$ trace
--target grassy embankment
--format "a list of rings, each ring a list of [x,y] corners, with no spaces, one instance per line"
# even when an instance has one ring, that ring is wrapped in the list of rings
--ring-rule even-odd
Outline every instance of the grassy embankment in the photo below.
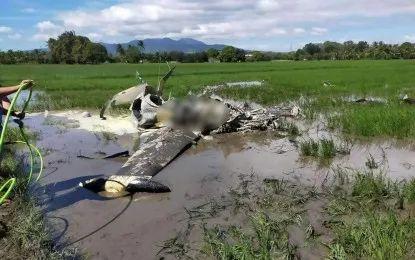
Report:
[[[25,163],[23,157],[16,153],[13,146],[6,146],[1,155],[0,162],[0,183],[4,183],[8,179],[14,177],[17,179],[16,185],[7,201],[0,206],[0,259],[75,259],[77,256],[76,252],[70,249],[62,251],[55,248],[51,237],[47,228],[43,214],[36,204],[36,199],[30,194],[30,188],[34,186],[28,184],[26,171],[23,166]],[[18,129],[10,128],[6,137],[6,141],[12,141],[21,139]],[[32,139],[34,135],[30,135]]]

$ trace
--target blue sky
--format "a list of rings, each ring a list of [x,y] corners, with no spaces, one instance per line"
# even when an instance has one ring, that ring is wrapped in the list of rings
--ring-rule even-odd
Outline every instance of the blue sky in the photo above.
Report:
[[[125,42],[134,39],[161,37],[179,38],[190,37],[210,43],[222,43],[250,49],[285,51],[298,48],[308,42],[319,42],[327,40],[342,41],[351,40],[384,41],[390,43],[400,43],[406,41],[415,42],[415,0],[261,0],[208,0],[160,0],[156,1],[142,0],[97,0],[87,1],[39,0],[35,1],[23,0],[0,0],[0,50],[44,48],[47,39],[58,35],[66,30],[73,30],[78,34],[86,35],[95,41],[111,42]]]

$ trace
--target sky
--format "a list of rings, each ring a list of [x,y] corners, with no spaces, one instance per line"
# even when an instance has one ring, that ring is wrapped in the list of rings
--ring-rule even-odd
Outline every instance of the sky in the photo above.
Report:
[[[383,41],[388,43],[415,42],[415,0],[206,0],[159,0],[155,1],[145,0],[35,0],[0,0],[0,50],[16,49],[25,50],[46,47],[46,42],[49,37],[55,37],[66,30],[74,30],[77,34],[88,36],[92,41],[111,43],[127,42],[134,39],[157,38],[167,37],[175,39],[184,38],[192,38],[209,43],[221,43],[248,49],[283,51],[295,50],[309,42],[322,42],[328,40],[343,42],[347,40]]]

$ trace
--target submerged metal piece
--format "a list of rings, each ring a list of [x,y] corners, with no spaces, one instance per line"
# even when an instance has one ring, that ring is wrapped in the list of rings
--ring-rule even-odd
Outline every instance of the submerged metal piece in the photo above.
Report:
[[[163,128],[146,134],[146,141],[128,160],[117,173],[117,175],[153,176],[154,176],[179,155],[192,145],[199,137],[199,136],[190,131],[178,129]]]
[[[413,105],[414,103],[415,105],[415,99],[413,98],[411,98],[407,95],[405,95],[402,99],[403,102],[409,104]]]
[[[119,197],[138,192],[162,193],[166,192],[170,192],[170,188],[160,183],[151,180],[151,178],[144,176],[130,176],[115,175],[108,177],[94,178],[78,185],[82,187],[99,194],[104,192],[109,197]]]
[[[106,110],[112,107],[122,105],[131,105],[138,97],[147,95],[148,93],[152,93],[154,90],[147,84],[142,84],[124,90],[116,94],[110,99],[106,102],[100,111],[100,117],[101,119],[105,119],[104,113],[105,115]]]
[[[213,95],[209,97],[189,95],[186,99],[180,101],[170,100],[166,102],[162,99],[163,86],[165,82],[173,73],[174,66],[160,81],[156,92],[146,84],[141,85],[122,91],[114,96],[101,111],[100,117],[104,119],[104,114],[107,107],[125,104],[131,104],[132,118],[138,128],[148,128],[163,127],[156,130],[144,132],[140,137],[140,147],[128,160],[115,175],[110,177],[91,180],[83,184],[83,187],[93,187],[97,186],[108,192],[114,191],[145,192],[162,192],[171,191],[165,185],[149,180],[200,138],[200,134],[240,132],[256,130],[277,129],[276,120],[282,117],[296,117],[299,113],[299,108],[295,106],[287,108],[276,107],[272,108],[265,108],[257,104],[244,102],[237,102],[229,100],[225,101],[221,98]],[[116,180],[114,176],[120,176],[120,181]]]
[[[120,157],[128,157],[129,155],[129,151],[121,151],[123,152],[118,152],[107,156],[101,157],[96,157],[85,155],[78,155],[77,158],[90,159],[112,159]]]
[[[143,192],[157,193],[170,192],[170,188],[150,179],[164,168],[168,164],[188,148],[200,137],[196,134],[182,130],[176,130],[168,128],[165,128],[145,134],[146,141],[141,145],[140,149],[136,151],[116,174],[109,177],[105,177],[92,179],[80,184],[80,186],[88,189],[97,193],[104,192],[116,194]]]
[[[137,97],[132,104],[130,109],[132,112],[132,120],[138,128],[149,128],[153,127],[157,122],[157,112],[159,108],[164,102],[164,101],[160,96],[152,94],[148,94],[146,95]]]

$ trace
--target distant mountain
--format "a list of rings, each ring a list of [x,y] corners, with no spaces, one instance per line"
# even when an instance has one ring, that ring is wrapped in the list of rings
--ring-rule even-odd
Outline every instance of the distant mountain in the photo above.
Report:
[[[183,38],[178,40],[174,40],[169,38],[151,38],[149,39],[144,39],[143,41],[145,47],[144,52],[149,53],[162,52],[179,51],[187,53],[199,52],[204,51],[210,48],[220,50],[222,49],[227,45],[217,44],[210,45],[200,41],[190,38]],[[116,53],[117,44],[100,43],[107,48],[108,53],[115,55]],[[139,40],[135,40],[125,43],[120,44],[125,48],[131,45],[137,46]]]

